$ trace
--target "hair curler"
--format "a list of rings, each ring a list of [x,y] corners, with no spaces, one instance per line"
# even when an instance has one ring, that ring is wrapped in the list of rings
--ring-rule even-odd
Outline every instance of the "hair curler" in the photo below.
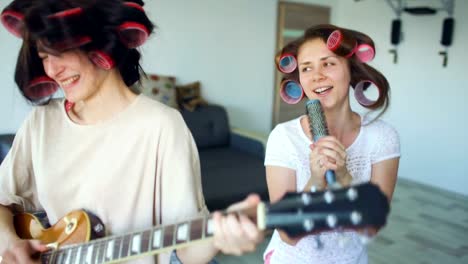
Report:
[[[329,36],[326,43],[328,48],[337,55],[349,58],[354,55],[358,58],[361,62],[366,63],[372,60],[375,56],[375,52],[374,48],[370,45],[365,43],[359,45],[357,41],[351,34],[344,31],[338,30],[334,30]]]
[[[364,80],[357,83],[354,88],[354,95],[359,104],[360,104],[365,107],[368,107],[373,105],[378,101],[376,100],[372,100],[366,97],[364,93],[364,91],[368,89],[368,88],[373,85],[377,88],[380,98],[381,93],[380,88],[373,82],[369,80]]]
[[[58,90],[58,85],[55,81],[50,78],[46,76],[42,76],[35,78],[29,82],[28,86],[24,90],[25,96],[32,99],[39,99],[51,96]]]
[[[109,70],[115,67],[115,62],[109,54],[105,52],[101,51],[92,51],[88,53],[88,55],[89,59],[96,65],[101,68],[107,70]]]
[[[8,32],[19,38],[22,38],[23,31],[24,25],[23,20],[24,22],[24,15],[21,13],[17,12],[13,10],[9,10],[5,9],[1,14],[0,16],[0,20],[1,22]]]
[[[289,104],[296,104],[301,101],[304,96],[304,92],[301,85],[297,82],[293,80],[286,79],[281,82],[280,89],[280,96],[284,102],[288,103]]]
[[[283,73],[290,73],[294,71],[297,67],[297,62],[296,58],[293,54],[289,53],[284,53],[278,58],[276,63],[277,65],[278,70]]]

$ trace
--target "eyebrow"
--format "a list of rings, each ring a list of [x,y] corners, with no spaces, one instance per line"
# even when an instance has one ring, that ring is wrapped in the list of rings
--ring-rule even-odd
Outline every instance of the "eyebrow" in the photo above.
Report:
[[[332,57],[336,58],[338,56],[334,55],[331,55],[327,56],[320,58],[320,61],[323,61],[331,57]],[[308,65],[312,63],[310,61],[306,61],[299,64],[300,65]]]

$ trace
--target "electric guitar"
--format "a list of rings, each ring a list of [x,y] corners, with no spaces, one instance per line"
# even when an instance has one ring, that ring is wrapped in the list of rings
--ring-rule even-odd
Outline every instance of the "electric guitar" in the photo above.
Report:
[[[23,239],[37,239],[48,245],[51,250],[40,254],[41,263],[57,263],[61,264],[78,263],[113,263],[128,260],[146,255],[152,255],[182,247],[208,239],[213,236],[212,216],[208,215],[203,217],[171,225],[157,226],[145,230],[119,235],[104,237],[105,233],[104,226],[98,217],[84,210],[78,210],[68,214],[52,226],[46,229],[36,216],[26,213],[15,215],[14,223],[17,234]],[[378,187],[370,183],[345,188],[312,193],[288,193],[279,201],[273,204],[261,203],[255,208],[239,212],[248,215],[257,225],[260,230],[277,228],[282,230],[292,237],[298,237],[330,230],[344,230],[348,229],[357,230],[368,229],[377,230],[385,225],[389,209],[388,200]]]

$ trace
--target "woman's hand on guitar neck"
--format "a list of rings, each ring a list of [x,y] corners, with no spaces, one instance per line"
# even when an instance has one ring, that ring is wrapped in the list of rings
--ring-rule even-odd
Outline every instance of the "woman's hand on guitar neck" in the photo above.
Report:
[[[241,202],[232,205],[227,209],[228,214],[223,214],[220,212],[216,212],[213,214],[214,226],[214,246],[222,252],[226,254],[237,255],[241,255],[249,252],[253,252],[258,244],[263,241],[264,235],[262,231],[258,229],[256,224],[246,215],[242,213],[235,213],[250,208],[256,208],[260,201],[260,197],[257,195],[249,195],[246,199]]]
[[[19,240],[3,253],[2,260],[1,264],[21,264],[40,263],[39,259],[36,259],[40,252],[44,252],[48,250],[47,246],[43,244],[36,240]]]

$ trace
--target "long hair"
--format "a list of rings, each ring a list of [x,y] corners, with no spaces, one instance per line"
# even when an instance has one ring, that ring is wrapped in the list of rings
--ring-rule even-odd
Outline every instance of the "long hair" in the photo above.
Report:
[[[379,96],[373,104],[367,105],[363,105],[363,107],[373,110],[381,109],[381,111],[376,118],[380,117],[388,108],[389,104],[389,98],[390,86],[385,76],[373,67],[361,61],[355,54],[347,58],[351,77],[350,84],[354,90],[358,82],[367,80],[373,82],[379,89]],[[375,50],[375,45],[371,38],[365,34],[360,32],[335,26],[328,24],[324,24],[311,27],[304,32],[304,35],[286,45],[276,56],[276,62],[282,54],[288,53],[294,55],[297,59],[298,52],[302,45],[308,41],[315,39],[320,39],[326,43],[329,37],[335,30],[339,30],[345,34],[351,36],[359,43],[368,45]],[[283,74],[283,79],[289,79],[300,83],[299,78],[299,71],[297,67],[292,73]],[[336,55],[344,57],[343,54],[338,54],[335,52]],[[352,47],[344,47],[347,48],[352,49]]]
[[[52,54],[59,54],[68,50],[79,49],[87,54],[93,63],[106,69],[117,68],[125,84],[130,86],[139,81],[143,71],[140,64],[140,53],[136,48],[141,45],[153,31],[155,26],[149,19],[143,9],[144,2],[140,0],[127,1],[117,0],[15,0],[2,11],[2,23],[7,26],[12,25],[9,31],[13,33],[17,30],[17,35],[24,39],[18,56],[15,73],[15,81],[20,91],[26,99],[34,104],[47,104],[52,95],[51,85],[34,86],[38,80],[44,82],[46,77],[41,60],[38,56],[37,52],[42,50]],[[14,18],[20,20],[15,25]]]

